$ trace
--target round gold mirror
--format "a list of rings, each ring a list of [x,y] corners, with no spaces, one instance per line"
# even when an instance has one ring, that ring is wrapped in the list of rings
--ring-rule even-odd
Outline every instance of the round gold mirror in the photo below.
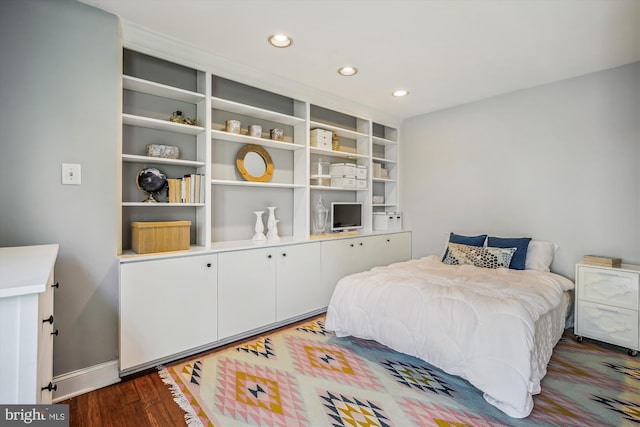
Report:
[[[261,145],[247,144],[242,147],[238,152],[236,158],[236,165],[238,170],[244,179],[248,181],[261,182],[267,182],[271,180],[273,172],[273,162],[268,152]]]

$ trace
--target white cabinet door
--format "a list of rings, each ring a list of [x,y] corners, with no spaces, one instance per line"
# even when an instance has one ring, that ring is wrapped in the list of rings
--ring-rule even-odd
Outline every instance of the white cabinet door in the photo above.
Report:
[[[411,233],[407,232],[397,233],[321,242],[322,286],[325,292],[332,293],[336,284],[341,278],[354,273],[368,270],[376,266],[388,265],[394,262],[405,261],[411,259]]]
[[[277,247],[276,262],[277,266],[276,321],[284,320],[319,309],[327,306],[331,295],[332,294],[321,286],[320,249],[320,243],[305,244]]]
[[[374,266],[382,266],[411,259],[411,233],[407,232],[381,235],[368,237],[366,243],[368,247],[366,254],[369,258],[369,262],[370,268]]]
[[[125,370],[176,354],[217,340],[217,255],[213,254],[120,264],[120,369]]]
[[[325,241],[321,242],[322,287],[330,296],[332,294],[336,284],[341,278],[358,271],[362,271],[362,267],[360,266],[361,258],[357,255],[364,246],[363,239],[357,238],[352,239],[342,239],[331,241]]]
[[[276,266],[276,248],[263,248],[231,252],[219,253],[219,340],[235,335],[275,322],[276,292],[275,278]]]

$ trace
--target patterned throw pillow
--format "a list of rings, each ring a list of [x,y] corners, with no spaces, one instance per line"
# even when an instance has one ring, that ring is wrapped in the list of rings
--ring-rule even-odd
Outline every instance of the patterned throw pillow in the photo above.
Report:
[[[501,267],[509,268],[513,255],[516,251],[516,248],[504,248],[482,247],[471,246],[453,243],[449,243],[448,248],[448,252],[442,263],[453,265],[473,265],[478,267],[495,269]]]

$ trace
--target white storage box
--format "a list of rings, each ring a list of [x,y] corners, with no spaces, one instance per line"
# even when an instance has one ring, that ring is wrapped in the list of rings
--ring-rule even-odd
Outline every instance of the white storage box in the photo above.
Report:
[[[364,179],[356,179],[356,188],[359,189],[365,189],[367,188],[366,184],[366,180]]]
[[[356,180],[355,178],[343,177],[332,177],[331,180],[331,186],[334,187],[338,187],[350,189],[356,189]]]
[[[365,180],[367,177],[367,170],[366,166],[362,165],[358,165],[356,168],[356,178],[359,179]]]
[[[356,164],[348,163],[335,163],[330,165],[330,175],[333,177],[339,177],[356,178]]]
[[[310,142],[311,146],[329,150],[333,149],[332,148],[332,132],[322,129],[312,129],[310,133]]]
[[[373,212],[373,229],[381,231],[402,231],[402,212]]]
[[[389,177],[389,174],[387,169],[383,167],[380,168],[380,173],[379,178],[386,179],[390,178]]]

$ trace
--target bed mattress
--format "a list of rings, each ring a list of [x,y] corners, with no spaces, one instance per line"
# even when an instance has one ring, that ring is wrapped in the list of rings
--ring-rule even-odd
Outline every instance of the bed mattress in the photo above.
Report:
[[[398,263],[345,277],[338,282],[327,310],[326,328],[335,331],[337,336],[354,336],[365,339],[373,339],[398,351],[415,356],[454,375],[464,378],[484,393],[485,400],[512,417],[525,418],[533,408],[532,395],[540,392],[540,382],[544,376],[553,349],[564,331],[566,317],[571,299],[567,294],[574,286],[569,279],[553,273],[530,270],[488,269],[465,265],[455,266],[443,264],[438,256],[429,256],[421,259]]]

